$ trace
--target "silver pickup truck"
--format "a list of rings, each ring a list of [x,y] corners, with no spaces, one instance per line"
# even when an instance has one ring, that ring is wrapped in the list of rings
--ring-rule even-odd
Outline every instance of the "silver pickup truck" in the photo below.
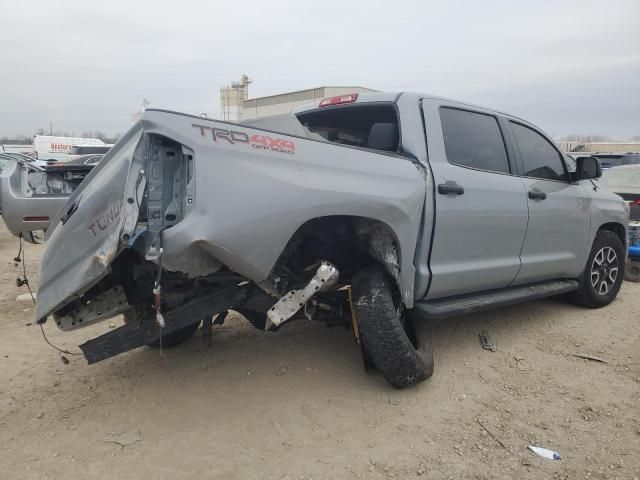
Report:
[[[430,377],[434,360],[422,322],[559,294],[578,304],[593,308],[605,306],[615,298],[622,282],[627,238],[628,206],[621,198],[598,187],[592,180],[601,174],[599,162],[590,156],[570,161],[541,130],[519,118],[472,105],[415,93],[377,93],[332,97],[284,115],[235,124],[163,110],[148,110],[74,192],[51,225],[40,268],[36,320],[41,323],[51,316],[60,329],[71,330],[123,313],[126,324],[80,345],[90,364],[143,345],[171,347],[192,336],[201,324],[222,323],[228,310],[238,311],[256,327],[272,331],[296,316],[338,324],[347,318],[369,359],[392,385],[402,388]]]

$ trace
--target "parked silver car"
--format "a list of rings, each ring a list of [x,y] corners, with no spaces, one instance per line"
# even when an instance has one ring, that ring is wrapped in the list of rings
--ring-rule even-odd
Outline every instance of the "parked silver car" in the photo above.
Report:
[[[101,156],[89,155],[64,164],[49,163],[18,154],[0,154],[0,210],[2,217],[10,232],[31,242],[36,242],[33,232],[47,229],[51,220],[65,203],[71,194],[93,168]]]

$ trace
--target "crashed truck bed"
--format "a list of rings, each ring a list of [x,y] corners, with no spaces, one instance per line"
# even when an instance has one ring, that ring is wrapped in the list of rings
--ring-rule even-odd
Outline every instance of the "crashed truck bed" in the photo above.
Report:
[[[277,124],[288,133],[206,119],[169,111],[147,110],[140,121],[117,143],[69,199],[47,231],[47,248],[41,263],[36,318],[40,323],[52,314],[60,328],[69,330],[125,312],[138,298],[135,267],[153,264],[157,269],[191,279],[210,279],[217,272],[229,272],[273,295],[273,303],[284,293],[274,270],[296,233],[326,217],[356,219],[370,237],[368,247],[396,278],[405,306],[412,307],[414,280],[413,253],[402,255],[397,252],[415,252],[425,195],[424,175],[414,163],[393,153],[377,152],[329,143],[305,132],[294,116]],[[393,244],[393,254],[383,248]]]

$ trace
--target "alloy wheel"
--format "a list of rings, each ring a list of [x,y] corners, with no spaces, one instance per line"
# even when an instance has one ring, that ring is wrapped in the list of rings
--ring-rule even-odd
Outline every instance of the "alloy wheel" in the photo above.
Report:
[[[608,246],[600,249],[596,254],[593,259],[591,270],[591,284],[597,294],[602,295],[606,295],[613,287],[617,278],[619,269],[618,262],[618,257],[614,249]]]

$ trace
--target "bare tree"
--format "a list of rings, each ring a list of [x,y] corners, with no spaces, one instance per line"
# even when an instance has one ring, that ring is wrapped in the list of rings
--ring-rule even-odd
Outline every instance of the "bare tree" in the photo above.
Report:
[[[17,135],[13,137],[4,136],[0,138],[0,144],[15,145],[24,145],[32,143],[32,138],[26,135]]]
[[[597,142],[608,142],[612,141],[611,137],[605,135],[597,134],[572,134],[564,136],[559,141],[568,142],[590,143]]]

